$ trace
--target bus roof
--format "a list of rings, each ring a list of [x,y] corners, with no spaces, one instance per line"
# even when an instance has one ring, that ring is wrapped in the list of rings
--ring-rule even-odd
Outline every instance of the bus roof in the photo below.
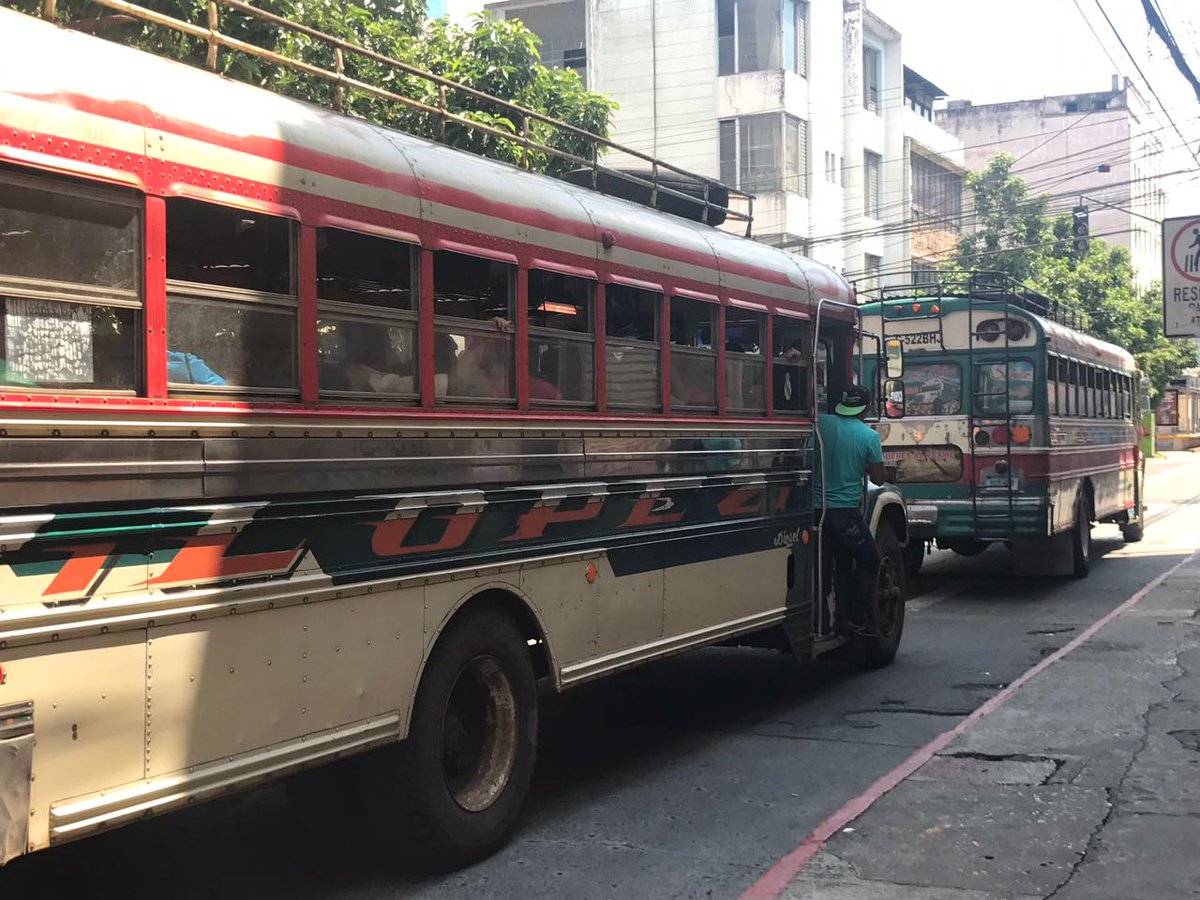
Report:
[[[1099,339],[1016,305],[1009,304],[1006,311],[1008,316],[1019,316],[1034,323],[1044,338],[1049,350],[1089,361],[1099,361],[1130,372],[1137,368],[1136,361],[1131,353],[1119,346]],[[960,296],[940,296],[914,292],[910,297],[899,297],[892,294],[888,299],[863,304],[860,308],[863,316],[886,315],[886,311],[909,307],[916,303],[929,307],[939,306],[939,315],[961,312],[973,307],[978,316],[1003,312],[1006,304],[997,299],[985,299]],[[922,314],[929,315],[928,307]],[[890,321],[904,321],[899,318]]]
[[[847,282],[824,265],[743,237],[386,128],[5,9],[0,9],[0,116],[6,127],[0,142],[0,157],[137,186],[146,192],[171,196],[238,198],[277,204],[292,212],[307,196],[388,218],[398,216],[436,223],[475,242],[482,236],[577,260],[638,270],[649,284],[663,281],[718,285],[730,295],[766,297],[780,306],[807,307],[820,298],[852,303],[854,293]]]

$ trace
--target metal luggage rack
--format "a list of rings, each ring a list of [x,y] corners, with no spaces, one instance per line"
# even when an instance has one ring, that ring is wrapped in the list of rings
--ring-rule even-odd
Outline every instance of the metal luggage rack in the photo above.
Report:
[[[677,216],[680,203],[698,210],[697,220],[714,226],[728,219],[746,222],[745,237],[751,237],[754,195],[678,167],[555,118],[423,70],[402,61],[257,8],[241,0],[207,0],[207,26],[184,21],[123,0],[91,0],[95,4],[136,20],[159,26],[207,44],[206,69],[219,72],[219,55],[223,49],[283,66],[334,84],[334,96],[330,108],[343,113],[346,90],[368,94],[429,115],[437,124],[434,135],[420,135],[445,143],[446,125],[452,123],[522,147],[521,161],[524,168],[531,164],[530,152],[544,153],[581,167],[571,182],[609,193],[614,183],[625,186],[627,198],[661,210],[672,205]],[[272,51],[220,32],[220,11],[222,7],[317,41],[331,49],[336,63],[332,69]],[[437,89],[436,105],[345,75],[347,54],[384,66],[390,74],[422,79]],[[448,100],[453,93],[502,108],[520,124],[515,134],[451,111]],[[530,137],[530,122],[538,122],[560,133],[582,139],[591,147],[587,158]],[[601,154],[612,150],[649,165],[649,173],[624,171],[601,164]],[[43,0],[41,17],[70,28],[70,21],[58,22],[57,0]],[[698,197],[663,184],[663,180],[695,182]],[[732,208],[731,200],[741,201],[746,211]],[[98,30],[95,19],[86,30]],[[84,31],[84,22],[75,24]]]
[[[865,288],[858,293],[859,303],[922,297],[958,297],[1010,305],[1076,330],[1082,330],[1083,324],[1075,310],[1066,308],[1056,300],[1038,292],[1003,272],[978,271],[971,273],[950,276],[926,282]]]

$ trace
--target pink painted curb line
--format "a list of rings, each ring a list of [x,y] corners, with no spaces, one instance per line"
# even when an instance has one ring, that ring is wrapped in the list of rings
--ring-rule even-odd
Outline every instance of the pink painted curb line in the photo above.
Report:
[[[916,750],[900,764],[879,778],[862,793],[848,801],[819,825],[793,850],[778,861],[740,896],[740,900],[775,900],[821,850],[829,839],[865,812],[883,796],[912,774],[946,746],[1001,707],[1028,682],[1091,638],[1114,620],[1142,601],[1148,594],[1185,565],[1200,557],[1200,551],[1196,551],[1154,579],[1062,647],[1026,671],[955,726]]]

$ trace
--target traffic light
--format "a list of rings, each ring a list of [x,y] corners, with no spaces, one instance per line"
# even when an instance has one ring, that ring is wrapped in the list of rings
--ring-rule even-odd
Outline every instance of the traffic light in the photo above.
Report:
[[[1083,205],[1072,208],[1072,223],[1073,249],[1076,256],[1082,258],[1087,255],[1089,244],[1089,230],[1088,207]]]

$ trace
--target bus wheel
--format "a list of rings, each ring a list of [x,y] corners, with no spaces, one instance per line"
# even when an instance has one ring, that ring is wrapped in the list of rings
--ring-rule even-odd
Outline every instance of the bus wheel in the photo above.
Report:
[[[408,738],[381,757],[382,778],[369,778],[364,786],[381,835],[387,835],[388,849],[409,865],[432,870],[455,869],[491,854],[509,839],[529,790],[534,766],[538,722],[536,683],[525,639],[508,617],[494,610],[480,610],[451,623],[435,647],[420,684],[413,707]]]
[[[1087,576],[1090,570],[1092,551],[1090,511],[1086,494],[1081,490],[1075,506],[1075,519],[1072,535],[1073,567],[1073,575],[1077,578],[1082,578]]]
[[[905,573],[907,578],[914,578],[918,576],[923,564],[927,548],[927,542],[923,540],[910,539],[904,551],[905,565]]]
[[[1132,518],[1127,522],[1120,525],[1122,535],[1125,542],[1130,543],[1140,542],[1144,537],[1144,513],[1139,509],[1136,518]]]
[[[903,632],[905,616],[905,555],[892,526],[885,522],[880,522],[875,537],[881,560],[875,595],[868,611],[866,626],[868,634],[851,634],[850,655],[853,662],[863,668],[878,668],[890,664],[896,655]]]

